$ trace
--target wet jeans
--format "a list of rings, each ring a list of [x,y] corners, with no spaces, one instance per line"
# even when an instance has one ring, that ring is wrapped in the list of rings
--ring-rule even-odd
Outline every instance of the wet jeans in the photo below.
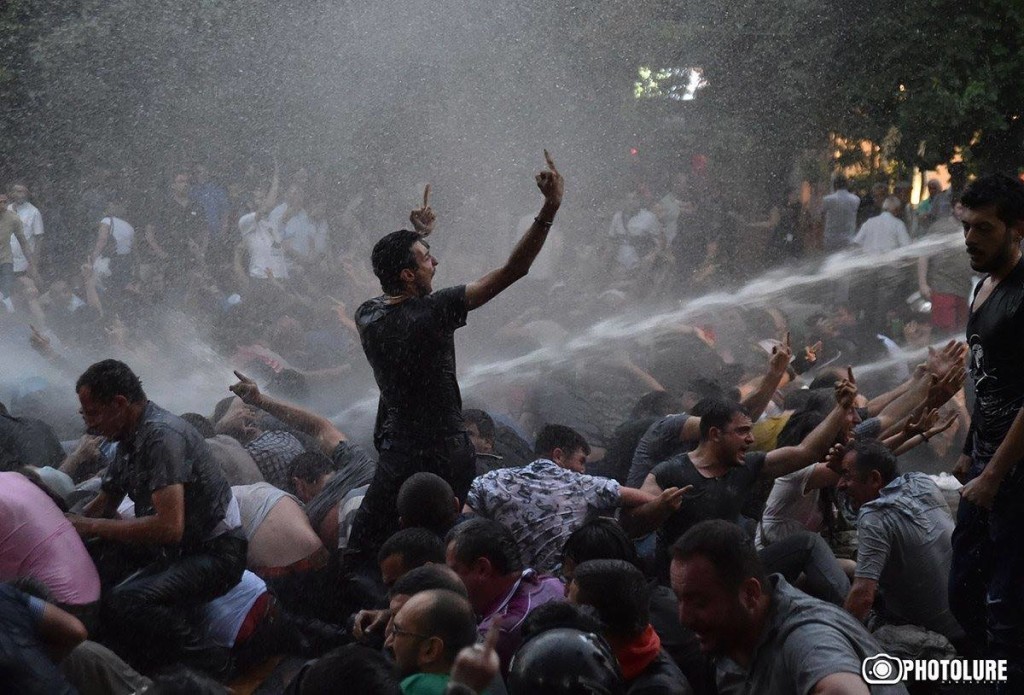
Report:
[[[954,615],[967,634],[967,642],[987,658],[1006,659],[1012,692],[1018,692],[1024,681],[1024,466],[1018,465],[1001,484],[992,510],[988,511],[962,499],[959,505],[956,525],[952,537],[953,557],[949,581],[949,602]],[[975,463],[969,474],[972,479],[981,472],[984,463]]]
[[[203,661],[203,627],[198,618],[198,610],[202,605],[226,593],[239,582],[245,568],[247,544],[240,532],[229,532],[205,542],[197,548],[177,557],[155,561],[113,587],[103,599],[103,622],[119,644],[134,657],[132,663],[142,665],[166,664],[180,661],[211,671],[216,670]]]
[[[783,575],[790,584],[795,582],[802,572],[805,576],[805,591],[810,595],[839,606],[843,605],[850,589],[850,581],[825,540],[820,535],[809,532],[798,532],[772,543],[760,551],[759,555],[768,573],[778,573]]]
[[[465,432],[445,438],[430,448],[392,441],[383,442],[379,451],[379,459],[375,474],[353,523],[348,547],[375,565],[377,552],[386,539],[399,529],[396,501],[399,488],[410,476],[418,472],[429,472],[438,475],[450,484],[460,502],[464,501],[476,472],[474,448]]]

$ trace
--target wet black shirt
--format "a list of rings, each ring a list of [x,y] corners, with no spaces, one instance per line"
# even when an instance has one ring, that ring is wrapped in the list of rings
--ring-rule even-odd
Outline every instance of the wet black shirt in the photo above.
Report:
[[[978,461],[990,459],[1007,433],[1024,402],[1024,359],[1020,356],[1024,344],[1024,261],[1020,261],[1008,276],[995,287],[979,309],[971,311],[967,327],[967,339],[970,352],[970,373],[976,393],[972,417],[972,436],[967,444],[974,449],[968,452]]]
[[[440,290],[429,295],[389,304],[384,296],[369,300],[360,306],[355,317],[364,352],[372,368],[381,394],[375,431],[375,442],[379,448],[383,439],[393,442],[430,443],[464,430],[461,397],[456,375],[454,331],[465,325],[468,312],[464,285]]]
[[[152,493],[170,485],[182,484],[184,489],[185,516],[181,548],[192,548],[208,538],[224,517],[231,499],[231,490],[204,439],[197,430],[180,418],[149,401],[134,433],[128,440],[119,443],[116,456],[103,478],[101,489],[119,502],[126,494],[134,500],[136,517],[155,515]]]
[[[25,465],[39,467],[51,466],[55,468],[59,467],[65,455],[60,443],[50,426],[41,420],[0,414],[0,459],[10,462],[11,468],[0,464],[0,470],[11,470],[15,467]]]
[[[170,255],[169,262],[175,263],[188,263],[191,256],[188,246],[189,239],[199,243],[207,231],[205,215],[201,207],[191,200],[185,205],[180,204],[172,197],[168,197],[149,214],[148,223],[154,225],[156,241],[162,249]]]
[[[679,454],[657,465],[652,472],[659,486],[663,489],[693,485],[693,490],[685,496],[679,510],[674,513],[658,531],[657,555],[659,574],[667,576],[670,546],[694,525],[704,520],[719,519],[735,522],[739,520],[743,506],[757,483],[766,458],[765,452],[750,452],[745,455],[744,463],[733,466],[723,475],[713,478],[705,477],[696,469],[687,453]]]

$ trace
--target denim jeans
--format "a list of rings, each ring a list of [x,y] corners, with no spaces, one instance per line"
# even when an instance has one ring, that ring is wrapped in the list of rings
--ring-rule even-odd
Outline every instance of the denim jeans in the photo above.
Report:
[[[965,500],[960,501],[956,525],[952,537],[953,557],[949,581],[950,608],[967,634],[967,642],[988,658],[1007,659],[1010,685],[1019,688],[1024,684],[1024,466],[1018,465],[1001,483],[992,511],[988,511]],[[979,475],[987,461],[976,461],[968,474],[971,479]]]
[[[850,582],[825,540],[820,535],[809,532],[798,532],[772,543],[760,551],[759,555],[768,573],[781,573],[791,585],[803,573],[805,577],[806,592],[810,595],[838,606],[842,606],[850,590]]]

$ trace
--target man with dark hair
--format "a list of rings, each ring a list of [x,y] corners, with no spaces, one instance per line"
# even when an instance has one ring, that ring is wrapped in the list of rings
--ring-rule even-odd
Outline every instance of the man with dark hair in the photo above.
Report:
[[[652,495],[660,495],[666,488],[691,486],[694,494],[659,528],[657,551],[659,576],[666,577],[668,568],[668,547],[695,523],[709,519],[739,521],[742,509],[761,478],[773,479],[813,464],[823,457],[843,429],[857,392],[851,369],[848,380],[837,382],[835,406],[825,419],[797,446],[778,448],[766,453],[749,451],[754,441],[751,419],[738,403],[717,399],[708,401],[700,419],[700,442],[694,451],[675,456],[655,467],[641,489]]]
[[[714,659],[718,693],[757,693],[761,695],[821,694],[854,695],[907,694],[903,685],[866,685],[862,677],[862,664],[882,651],[866,629],[842,609],[811,597],[793,588],[779,575],[767,576],[757,555],[738,526],[722,520],[699,522],[672,546],[671,585],[679,600],[679,621],[696,632],[703,651]]]
[[[883,601],[874,609],[883,622],[917,625],[942,634],[951,640],[961,640],[963,632],[949,608],[948,581],[952,553],[951,540],[954,525],[943,493],[928,475],[916,471],[899,475],[896,458],[890,450],[878,441],[853,442],[845,451],[838,487],[858,512],[857,529],[858,552],[853,584],[844,607],[863,622],[875,604],[876,593],[881,593]]]
[[[569,427],[548,424],[543,427],[537,437],[535,451],[540,458],[525,467],[495,470],[474,480],[466,500],[464,511],[499,521],[513,532],[525,564],[540,571],[550,571],[556,569],[562,548],[568,536],[588,519],[600,514],[612,514],[618,506],[627,509],[639,530],[652,531],[680,505],[684,490],[671,488],[656,495],[647,495],[636,489],[622,486],[615,480],[584,475],[589,445],[581,435]]]
[[[566,592],[569,602],[593,607],[604,626],[602,633],[614,652],[627,685],[626,694],[655,693],[685,695],[693,692],[687,680],[678,667],[662,648],[659,636],[651,624],[649,611],[650,593],[646,578],[636,566],[623,560],[590,560],[578,565]]]
[[[448,684],[450,672],[456,656],[462,648],[471,646],[477,642],[476,623],[471,606],[466,598],[450,591],[437,589],[420,592],[410,597],[392,619],[386,645],[394,654],[396,663],[403,677],[402,690],[405,695],[443,695]]]
[[[425,528],[411,527],[400,530],[385,541],[378,554],[378,561],[385,586],[389,588],[402,576],[411,570],[429,563],[438,564],[445,564],[445,545],[435,533]]]
[[[1021,262],[1021,242],[1024,237],[1024,182],[1004,175],[993,175],[976,180],[963,192],[961,217],[971,268],[986,275],[975,291],[967,326],[971,376],[976,394],[969,434],[955,472],[965,484],[953,537],[953,555],[949,594],[953,612],[971,640],[982,645],[988,636],[988,657],[1008,659],[1010,680],[1024,682],[1024,545],[1020,542],[1024,526],[1024,466],[1018,465],[1024,457],[1024,363],[1020,358],[1020,346],[1024,344],[1024,266]]]
[[[201,629],[190,617],[196,607],[226,593],[239,581],[246,565],[246,541],[242,532],[238,505],[203,439],[193,427],[148,400],[137,376],[124,363],[109,359],[90,366],[75,383],[87,432],[118,442],[116,457],[104,475],[100,494],[84,508],[83,516],[69,516],[81,536],[105,540],[116,552],[122,544],[155,559],[139,571],[136,563],[117,569],[100,565],[101,576],[111,588],[104,596],[110,619],[108,623],[130,648],[145,647],[148,655],[178,661],[200,649]],[[128,494],[134,502],[134,518],[116,518],[118,507]]]
[[[400,527],[423,527],[442,537],[446,534],[456,522],[460,511],[459,501],[447,481],[433,473],[421,472],[412,475],[404,482],[399,490],[396,504]]]
[[[481,636],[485,635],[493,623],[501,624],[496,650],[501,660],[503,673],[507,673],[509,661],[521,642],[521,624],[527,613],[542,603],[564,599],[564,587],[557,578],[541,575],[531,568],[524,568],[515,540],[510,531],[499,522],[477,517],[457,526],[447,536],[446,564],[462,579],[479,620],[478,627]]]
[[[463,409],[463,419],[476,456],[476,469],[477,475],[482,475],[501,466],[502,457],[495,452],[495,442],[496,430],[494,420],[482,409]]]
[[[535,178],[546,201],[537,217],[504,265],[474,282],[433,292],[432,283],[437,264],[424,240],[433,230],[435,215],[428,205],[429,186],[425,193],[423,206],[410,215],[416,231],[393,232],[376,243],[371,260],[385,294],[362,304],[354,315],[362,345],[381,393],[374,439],[381,457],[378,468],[353,527],[351,547],[364,555],[374,552],[397,525],[393,504],[399,487],[411,474],[421,471],[433,472],[450,482],[458,499],[464,499],[475,472],[473,450],[461,414],[461,397],[456,376],[454,332],[466,323],[467,312],[482,306],[527,274],[546,238],[562,199],[564,181],[545,151],[548,167]]]
[[[382,695],[401,695],[400,680],[394,666],[387,657],[378,650],[360,645],[346,645],[328,653],[318,659],[307,662],[288,685],[285,695],[328,695],[337,692],[341,683],[349,692],[370,693]]]

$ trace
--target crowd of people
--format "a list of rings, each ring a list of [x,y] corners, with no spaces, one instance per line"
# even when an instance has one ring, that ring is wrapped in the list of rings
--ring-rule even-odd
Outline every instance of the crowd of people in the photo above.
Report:
[[[223,188],[201,167],[177,174],[145,215],[116,190],[91,190],[96,234],[60,257],[24,184],[15,184],[0,224],[0,279],[2,340],[36,350],[31,374],[3,371],[0,439],[0,679],[12,692],[74,693],[262,692],[457,693],[941,693],[951,685],[886,679],[877,658],[1004,659],[1009,680],[978,675],[986,687],[1009,693],[1024,682],[1024,571],[1017,539],[1024,454],[1024,373],[1014,353],[1022,337],[1024,182],[994,175],[946,192],[936,181],[915,211],[885,187],[867,204],[837,175],[820,211],[825,251],[857,246],[880,259],[872,289],[841,281],[810,299],[711,308],[653,337],[643,334],[536,368],[522,357],[565,346],[595,320],[634,311],[670,287],[695,292],[720,286],[737,237],[701,229],[713,200],[698,172],[678,177],[657,205],[637,194],[611,214],[606,240],[584,250],[560,215],[565,181],[548,153],[536,180],[543,204],[518,222],[504,263],[488,271],[472,253],[445,242],[426,188],[405,229],[377,239],[358,204],[330,212],[325,179],[302,169]],[[197,331],[235,378],[218,399],[149,388]],[[923,256],[910,268],[883,260],[914,237],[958,231],[967,246]],[[778,210],[765,225],[769,247],[797,257],[794,215]],[[461,384],[458,360],[508,359],[508,372]],[[435,290],[439,240],[469,282]],[[376,419],[364,432],[347,405],[375,386]],[[571,292],[566,269],[575,260],[603,272]],[[914,282],[931,313],[892,299]],[[467,324],[484,329],[469,346],[454,337]],[[160,405],[184,400],[193,407],[174,413]]]

